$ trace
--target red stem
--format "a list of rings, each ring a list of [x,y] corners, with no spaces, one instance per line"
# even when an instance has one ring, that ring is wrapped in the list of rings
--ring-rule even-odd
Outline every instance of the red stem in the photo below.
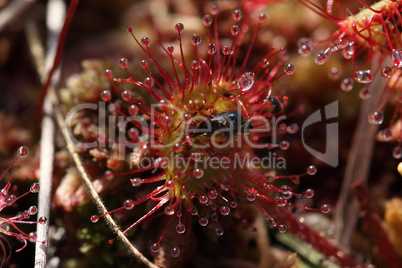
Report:
[[[325,238],[320,235],[317,231],[310,227],[302,223],[287,209],[276,205],[270,202],[260,202],[261,207],[279,224],[285,224],[288,232],[289,232],[297,237],[301,237],[302,240],[312,246],[318,251],[329,258],[329,257],[333,258],[336,263],[342,267],[367,267],[367,266],[359,262],[343,251]]]
[[[58,67],[60,63],[62,56],[67,35],[67,32],[78,5],[79,0],[71,0],[71,2],[66,15],[65,21],[61,30],[57,46],[56,54],[54,60],[53,65],[49,72],[47,79],[42,89],[37,111],[36,112],[34,123],[35,123],[35,128],[39,129],[41,118],[43,113],[42,109],[44,101],[46,95],[51,82],[51,80],[55,71]]]
[[[376,209],[371,199],[370,198],[369,191],[366,185],[363,181],[359,180],[352,184],[352,188],[359,202],[360,207],[363,214],[363,220],[366,228],[375,244],[378,248],[381,256],[388,267],[393,268],[402,267],[402,260],[396,254],[393,247],[388,238],[387,234],[383,228],[380,218]]]

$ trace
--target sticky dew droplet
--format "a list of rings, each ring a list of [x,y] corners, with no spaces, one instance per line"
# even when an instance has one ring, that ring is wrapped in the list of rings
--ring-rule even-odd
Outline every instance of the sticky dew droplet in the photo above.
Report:
[[[38,223],[41,224],[46,224],[47,220],[47,218],[43,216],[41,216],[40,218],[39,216]]]
[[[266,20],[266,15],[264,13],[260,13],[259,16],[259,23],[261,24],[265,22]]]
[[[98,222],[99,220],[99,216],[95,215],[92,215],[90,218],[91,222],[94,223]]]
[[[208,197],[212,200],[216,199],[218,195],[218,194],[216,190],[212,190],[208,192]]]
[[[368,86],[364,86],[364,87],[360,89],[359,93],[359,97],[364,100],[370,98],[371,94],[370,93],[369,87]]]
[[[384,119],[384,115],[382,111],[378,110],[368,115],[369,124],[370,123],[376,125],[382,124]]]
[[[220,209],[220,213],[225,216],[229,215],[230,211],[230,208],[227,206],[222,206]]]
[[[128,91],[124,91],[121,93],[121,97],[123,101],[129,102],[131,98],[131,93]]]
[[[314,165],[310,165],[307,169],[307,174],[310,175],[315,175],[317,171],[317,169]]]
[[[206,227],[208,223],[208,219],[204,217],[199,219],[199,224],[204,227],[205,225]]]
[[[200,203],[205,204],[208,202],[208,197],[204,195],[202,195],[202,197],[201,195],[199,199]]]
[[[119,66],[124,69],[128,68],[127,67],[128,61],[126,58],[121,58],[119,61]]]
[[[171,206],[166,206],[164,211],[166,215],[170,216],[174,214],[175,211],[173,207]]]
[[[280,207],[283,207],[287,205],[287,199],[281,196],[282,197],[277,197],[275,200],[275,204]]]
[[[191,38],[192,45],[195,46],[199,46],[201,44],[202,40],[201,36],[198,34],[193,34]]]
[[[140,178],[133,178],[131,179],[130,180],[131,184],[133,187],[137,187],[141,185],[142,183],[142,179]]]
[[[193,171],[193,176],[197,178],[198,179],[202,178],[204,174],[204,171],[201,169],[198,168]]]
[[[108,180],[112,180],[114,177],[114,172],[110,170],[106,170],[104,173],[105,178]]]
[[[256,196],[254,193],[248,193],[246,197],[248,201],[253,202],[255,200]]]
[[[329,205],[325,204],[321,206],[321,211],[324,213],[329,213],[331,209]]]
[[[144,46],[148,48],[151,42],[149,38],[150,37],[145,36],[141,38],[141,42]]]
[[[180,222],[177,226],[176,224],[176,230],[178,234],[182,234],[185,233],[186,229],[185,225],[181,223]]]
[[[146,60],[141,60],[140,65],[142,68],[147,69],[148,68],[148,64]]]
[[[123,205],[126,210],[130,210],[134,208],[134,201],[130,199],[128,199],[124,201]]]
[[[313,44],[312,39],[308,38],[301,38],[297,41],[298,47],[298,52],[301,56],[305,57],[311,55],[311,54],[313,50]]]
[[[392,69],[389,67],[386,66],[382,68],[381,72],[381,76],[385,78],[389,78],[390,77],[392,73]]]
[[[331,80],[337,80],[339,78],[340,74],[340,72],[338,68],[336,67],[332,67],[329,72],[328,75]]]
[[[323,65],[327,60],[328,56],[325,52],[321,51],[322,52],[317,53],[315,57],[314,62],[318,65]]]
[[[289,134],[294,134],[298,132],[299,128],[298,124],[297,123],[293,123],[289,125],[289,127],[288,125],[286,129]]]
[[[286,151],[284,150],[288,150],[290,146],[290,143],[287,141],[281,141],[278,146],[279,146],[280,149]]]
[[[151,245],[151,251],[155,253],[157,253],[159,251],[160,247],[159,243],[155,243]]]
[[[231,29],[231,33],[233,36],[237,36],[240,32],[240,29],[238,25],[232,25]]]
[[[154,85],[154,81],[152,77],[146,77],[145,79],[144,77],[143,84],[144,85],[148,87],[148,88],[152,88]]]
[[[211,6],[211,13],[212,15],[216,15],[219,14],[219,9],[216,3],[213,3]]]
[[[342,54],[345,59],[351,59],[354,55],[355,52],[354,47],[354,42],[352,41],[353,42],[349,42],[346,47],[342,50]]]
[[[398,48],[400,49],[392,49],[392,59],[395,67],[398,68],[402,68],[402,48]]]
[[[210,43],[209,45],[208,43],[207,50],[208,54],[210,55],[214,55],[216,52],[216,45],[214,43]]]
[[[194,70],[198,70],[200,67],[201,66],[199,61],[197,60],[193,60],[191,64],[191,68]]]
[[[28,147],[24,146],[20,146],[18,149],[17,153],[20,157],[24,157],[28,155],[29,151]]]
[[[28,214],[31,215],[35,215],[38,211],[37,207],[35,206],[31,206],[28,210]]]
[[[34,232],[30,232],[28,235],[28,240],[33,243],[37,241],[37,234]]]
[[[349,43],[347,39],[342,39],[342,38],[338,40],[337,45],[338,49],[343,49],[347,47],[348,43]]]
[[[38,193],[40,188],[39,183],[33,183],[30,187],[30,192],[33,193]]]
[[[293,75],[295,71],[295,69],[294,65],[290,64],[288,64],[284,67],[284,71],[286,75]]]
[[[238,9],[233,11],[232,16],[234,20],[235,21],[237,22],[241,20],[242,18],[242,12]]]
[[[307,189],[305,192],[306,197],[308,198],[312,198],[314,195],[314,190],[310,189]]]
[[[112,76],[112,71],[110,69],[106,69],[105,72],[105,74],[106,78],[110,80]]]
[[[401,146],[397,146],[395,147],[394,147],[392,151],[392,155],[394,159],[401,159],[402,155],[402,150]]]
[[[177,23],[175,26],[175,30],[179,33],[181,33],[184,29],[184,25],[181,23]]]
[[[204,26],[209,27],[210,27],[213,21],[212,17],[209,15],[204,15],[202,19],[202,22]]]
[[[285,233],[287,230],[287,226],[285,225],[280,224],[282,225],[278,225],[278,227],[277,227],[279,232],[281,233]]]
[[[254,82],[254,73],[250,72],[245,72],[247,73],[242,74],[238,81],[237,82],[238,89],[244,92],[245,91],[247,91],[253,86]]]
[[[229,46],[223,46],[222,50],[222,54],[226,56],[230,53],[230,49]]]
[[[348,92],[352,90],[354,85],[354,81],[351,77],[347,77],[342,80],[340,85],[341,89],[342,90],[346,92]]]
[[[379,132],[381,140],[385,142],[387,142],[391,140],[392,138],[392,133],[390,129],[388,128],[386,129],[384,129]]]
[[[370,70],[358,70],[360,71],[356,71],[354,77],[355,80],[360,83],[370,83],[372,80],[372,75]]]
[[[101,92],[100,95],[101,100],[105,101],[109,101],[111,98],[111,92],[109,90],[105,90]]]
[[[171,250],[171,254],[173,258],[174,257],[176,258],[180,256],[180,251],[179,247],[175,247]]]
[[[138,111],[138,107],[135,105],[130,105],[130,107],[128,109],[128,113],[132,116],[133,116],[137,115]]]
[[[219,227],[216,228],[215,231],[218,236],[222,236],[224,233],[224,229],[223,228],[219,226]]]

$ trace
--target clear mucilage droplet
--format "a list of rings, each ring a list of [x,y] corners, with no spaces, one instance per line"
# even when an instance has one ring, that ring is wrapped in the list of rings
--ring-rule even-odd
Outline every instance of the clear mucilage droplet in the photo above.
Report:
[[[385,78],[389,78],[390,77],[392,73],[392,69],[391,68],[386,66],[387,67],[383,67],[381,71],[381,76]]]
[[[191,38],[192,44],[195,46],[199,46],[201,43],[202,39],[200,35],[198,34],[194,34]]]
[[[28,155],[29,151],[28,147],[24,146],[20,146],[18,150],[18,155],[22,157],[24,157]]]
[[[211,26],[211,25],[213,21],[212,17],[209,15],[205,15],[202,19],[202,21],[203,25],[207,27]]]
[[[384,119],[384,115],[382,111],[378,110],[370,114],[369,115],[368,117],[369,123],[378,125],[382,123]]]
[[[208,223],[208,219],[206,218],[200,218],[199,220],[199,224],[202,226],[206,226]]]
[[[367,99],[371,96],[370,93],[369,88],[370,87],[366,86],[362,88],[361,88],[359,92],[359,97],[362,99]]]
[[[342,50],[342,54],[345,59],[351,59],[354,55],[355,51],[354,46],[354,42],[352,41],[353,42],[349,42],[345,48],[345,49]]]
[[[379,134],[380,134],[380,138],[383,139],[381,140],[387,142],[391,140],[392,138],[392,134],[391,130],[387,128],[388,129],[385,129],[381,130]]]
[[[394,63],[394,66],[398,68],[402,68],[402,48],[398,48],[400,49],[393,49],[392,52],[392,59]]]
[[[290,64],[287,64],[284,69],[284,71],[286,75],[290,75],[294,74],[295,70],[295,69],[294,65]]]
[[[300,38],[297,43],[299,48],[298,51],[299,54],[304,57],[308,56],[312,53],[313,49],[313,41],[309,38]]]
[[[354,80],[350,77],[346,77],[348,78],[344,78],[341,82],[340,86],[343,91],[348,92],[352,90],[354,85]]]
[[[360,70],[355,72],[355,76],[354,77],[357,82],[362,83],[370,83],[372,81],[372,77],[371,72],[370,70]]]
[[[315,175],[317,171],[317,168],[313,165],[312,165],[308,167],[307,170],[307,174],[310,175]]]
[[[317,53],[314,60],[317,65],[322,65],[327,61],[328,55],[324,52],[321,52]]]
[[[400,159],[402,156],[402,148],[400,146],[396,146],[396,148],[395,146],[392,152],[392,155],[394,159]]]
[[[174,247],[171,251],[171,255],[176,258],[180,256],[180,251],[179,247]]]
[[[238,79],[237,83],[238,89],[244,92],[245,91],[247,91],[253,86],[254,82],[254,73],[250,72],[248,72],[243,74],[242,74],[240,78]]]

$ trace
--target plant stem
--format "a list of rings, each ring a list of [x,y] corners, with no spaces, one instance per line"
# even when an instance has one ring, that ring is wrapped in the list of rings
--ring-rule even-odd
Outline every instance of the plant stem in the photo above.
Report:
[[[351,185],[358,180],[367,181],[370,170],[375,140],[375,137],[378,131],[378,125],[369,124],[368,115],[375,110],[383,88],[387,80],[381,77],[378,73],[370,86],[371,92],[370,98],[364,101],[361,106],[357,126],[355,130],[350,150],[346,167],[345,174],[340,193],[337,202],[334,215],[336,228],[335,231],[335,240],[343,249],[348,249],[354,231],[357,223],[359,208],[357,204],[353,202],[353,197],[351,189]]]

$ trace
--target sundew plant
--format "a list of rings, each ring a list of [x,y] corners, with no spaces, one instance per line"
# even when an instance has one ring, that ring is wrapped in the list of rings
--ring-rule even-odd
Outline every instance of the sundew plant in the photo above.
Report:
[[[26,194],[15,196],[9,181],[3,188],[4,207],[30,207],[26,212],[10,217],[1,215],[2,227],[1,238],[2,264],[30,267],[90,267],[402,267],[402,208],[400,175],[397,168],[401,154],[401,135],[399,81],[402,64],[401,11],[400,1],[191,1],[77,1],[50,0],[46,2],[17,5],[12,1],[5,3],[0,11],[0,29],[4,34],[4,52],[0,53],[4,89],[2,106],[0,150],[6,172],[12,168],[15,175],[11,183],[22,185],[37,180]],[[27,147],[21,146],[16,161],[9,160],[14,150],[26,142],[33,153],[16,164],[17,159],[27,154]],[[20,198],[31,192],[39,192],[38,208]],[[15,253],[8,237],[18,237],[24,246]],[[28,233],[18,226],[24,223],[37,224],[37,232]],[[39,210],[38,221],[26,221]],[[36,245],[34,252],[28,241]]]

